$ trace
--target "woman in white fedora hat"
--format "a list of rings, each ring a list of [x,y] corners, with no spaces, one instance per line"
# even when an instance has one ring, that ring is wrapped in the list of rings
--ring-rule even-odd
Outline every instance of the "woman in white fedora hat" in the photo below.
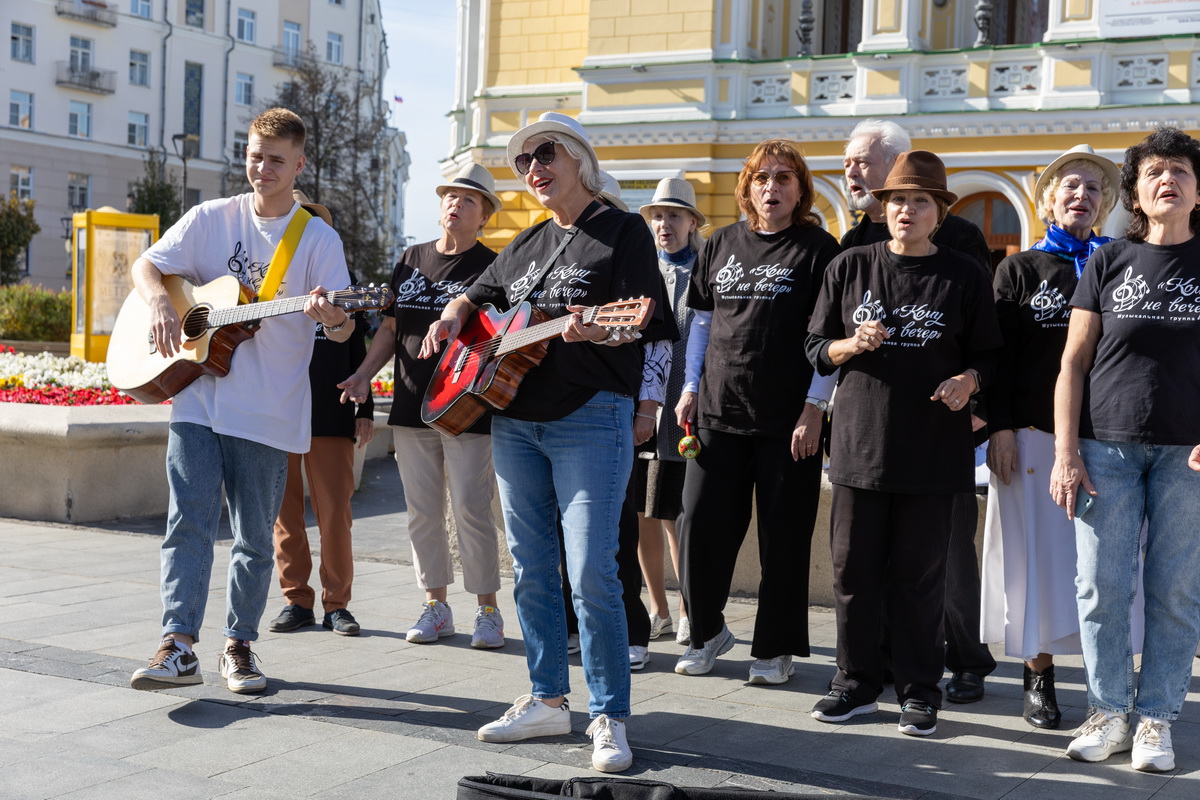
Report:
[[[674,626],[666,594],[663,567],[665,534],[676,576],[681,575],[676,520],[680,512],[686,460],[678,453],[677,444],[683,434],[672,412],[682,393],[688,329],[694,314],[687,304],[687,292],[695,262],[703,243],[700,231],[707,219],[697,208],[694,190],[690,182],[682,178],[665,178],[660,181],[650,202],[638,210],[650,226],[658,251],[658,264],[681,337],[672,346],[665,377],[665,390],[662,407],[667,410],[655,419],[639,418],[636,422],[653,434],[652,448],[640,451],[634,467],[634,491],[639,520],[639,557],[651,603],[650,639],[672,632]],[[681,592],[676,642],[685,645],[690,644],[690,626]]]
[[[596,155],[584,128],[571,117],[550,111],[512,136],[507,149],[509,161],[530,192],[552,217],[520,233],[464,295],[449,304],[427,334],[421,353],[430,357],[459,332],[470,314],[487,302],[504,311],[523,298],[552,318],[570,318],[561,337],[549,342],[547,356],[527,374],[512,404],[492,417],[493,455],[515,576],[514,598],[523,633],[532,688],[497,720],[478,729],[482,741],[507,742],[571,732],[567,635],[559,572],[556,515],[561,514],[567,563],[580,630],[584,675],[589,689],[594,768],[608,772],[623,771],[633,762],[623,722],[630,714],[630,680],[626,623],[617,571],[618,521],[632,463],[634,402],[642,378],[642,353],[636,335],[582,322],[582,307],[645,296],[655,300],[654,320],[663,321],[663,305],[650,234],[641,218],[606,206],[596,199],[603,186]]]
[[[423,423],[419,408],[437,362],[418,358],[424,336],[449,302],[460,295],[496,259],[496,253],[477,240],[483,228],[502,205],[489,170],[479,164],[467,164],[452,179],[435,187],[440,200],[440,238],[407,248],[396,265],[390,284],[396,299],[386,311],[363,365],[343,385],[349,398],[365,392],[372,377],[394,356],[395,389],[388,422],[393,428],[396,457],[408,511],[408,527],[417,582],[426,595],[416,622],[406,633],[408,642],[433,643],[456,633],[453,611],[447,601],[448,585],[454,582],[454,568],[442,506],[449,488],[465,589],[476,596],[471,645],[484,650],[504,646],[504,623],[496,603],[500,584],[496,529],[491,512],[493,479],[489,417],[485,416],[459,437],[447,437]]]
[[[1075,585],[1076,557],[1074,527],[1048,494],[1050,472],[1054,462],[1054,393],[1071,314],[1070,302],[1092,252],[1112,239],[1094,234],[1117,203],[1120,179],[1116,164],[1081,144],[1057,157],[1040,173],[1033,195],[1039,217],[1047,226],[1046,235],[1030,249],[1007,257],[997,267],[994,284],[997,312],[1005,342],[998,364],[997,378],[987,393],[990,434],[987,461],[991,471],[983,549],[981,624],[984,642],[1004,642],[1006,655],[1024,660],[1024,720],[1036,728],[1056,729],[1062,718],[1057,704],[1053,656],[1081,653]]]

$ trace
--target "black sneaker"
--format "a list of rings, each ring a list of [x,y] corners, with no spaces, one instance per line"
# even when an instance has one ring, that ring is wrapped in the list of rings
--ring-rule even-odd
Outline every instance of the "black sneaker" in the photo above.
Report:
[[[918,701],[907,701],[902,705],[900,720],[898,728],[901,733],[916,736],[927,736],[933,734],[936,730],[938,709],[931,704]]]
[[[333,630],[337,634],[348,636],[357,636],[360,632],[360,627],[351,613],[346,609],[338,609],[324,615],[323,623],[323,627]]]
[[[269,630],[273,632],[288,632],[304,626],[315,624],[315,618],[313,610],[292,604],[285,606],[282,612],[269,625]]]
[[[845,693],[835,689],[815,704],[810,715],[815,719],[825,722],[843,722],[855,716],[873,713],[878,710],[877,702],[864,702],[855,700]]]

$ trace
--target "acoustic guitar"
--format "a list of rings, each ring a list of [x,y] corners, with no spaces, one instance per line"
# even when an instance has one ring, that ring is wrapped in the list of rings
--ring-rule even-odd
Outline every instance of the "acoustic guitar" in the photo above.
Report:
[[[264,318],[302,311],[308,295],[255,303],[252,291],[232,275],[223,276],[202,286],[196,286],[178,276],[163,276],[163,284],[181,321],[183,342],[179,352],[166,358],[158,353],[150,333],[151,309],[134,289],[125,301],[112,331],[107,358],[108,379],[115,387],[143,403],[162,403],[203,375],[225,376],[229,371],[234,350],[241,343],[254,336]],[[349,312],[385,308],[393,302],[390,288],[370,286],[327,292],[327,300]]]
[[[547,341],[562,334],[570,324],[570,315],[552,319],[527,301],[503,314],[489,304],[482,305],[466,322],[454,342],[447,342],[422,403],[422,421],[447,435],[456,436],[469,428],[488,408],[503,409],[512,402],[525,375],[546,356]],[[646,327],[654,306],[652,298],[639,298],[588,308],[581,313],[584,322],[619,331],[633,331]]]

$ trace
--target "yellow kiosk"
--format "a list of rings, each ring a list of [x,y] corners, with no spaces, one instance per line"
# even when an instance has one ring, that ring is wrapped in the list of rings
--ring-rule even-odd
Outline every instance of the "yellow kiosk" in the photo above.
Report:
[[[76,213],[72,217],[73,317],[70,350],[71,354],[93,362],[105,362],[111,332],[123,302],[133,288],[131,268],[135,260],[159,237],[159,217],[155,214],[138,214],[124,213],[108,206]]]

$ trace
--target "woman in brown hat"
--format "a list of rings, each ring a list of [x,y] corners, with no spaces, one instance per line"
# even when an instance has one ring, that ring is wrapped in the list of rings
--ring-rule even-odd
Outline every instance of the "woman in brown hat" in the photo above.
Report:
[[[841,369],[832,429],[829,478],[832,484],[831,535],[838,637],[836,673],[829,694],[815,705],[811,716],[828,723],[876,711],[883,684],[880,638],[880,614],[886,604],[891,614],[892,666],[901,713],[899,731],[914,736],[935,732],[944,656],[941,632],[945,586],[945,563],[955,493],[973,490],[974,481],[973,444],[968,399],[988,382],[1001,341],[988,275],[974,259],[930,241],[957,196],[947,190],[945,167],[937,156],[924,150],[900,154],[882,189],[872,192],[884,205],[891,240],[847,250],[829,265],[809,329],[807,354],[820,374]]]

